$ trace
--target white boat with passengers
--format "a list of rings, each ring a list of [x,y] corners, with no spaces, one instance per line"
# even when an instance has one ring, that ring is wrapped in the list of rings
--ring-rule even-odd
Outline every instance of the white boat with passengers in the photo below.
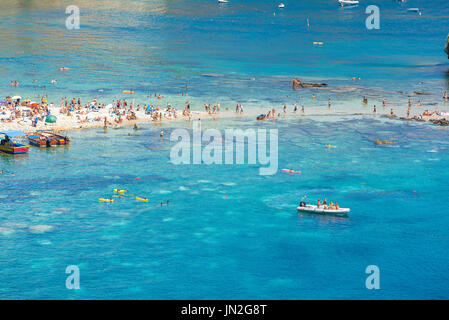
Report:
[[[350,212],[350,208],[346,208],[330,209],[326,206],[324,205],[319,205],[321,206],[307,204],[303,201],[302,200],[300,204],[297,208],[297,210],[301,212],[312,213],[320,214],[333,215],[345,215],[349,213]]]

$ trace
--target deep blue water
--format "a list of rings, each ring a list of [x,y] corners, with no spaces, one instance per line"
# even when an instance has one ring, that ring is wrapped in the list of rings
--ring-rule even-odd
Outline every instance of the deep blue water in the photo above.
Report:
[[[161,142],[158,126],[144,125],[136,132],[130,129],[71,131],[72,146],[48,150],[30,149],[29,154],[18,158],[0,154],[0,187],[0,298],[124,299],[390,299],[441,299],[449,297],[448,208],[449,151],[447,129],[424,124],[385,120],[380,117],[331,114],[327,116],[300,116],[260,123],[246,118],[203,122],[203,127],[279,129],[279,168],[302,170],[302,175],[259,176],[258,165],[171,165],[169,132],[187,123],[163,124],[166,135]],[[49,1],[29,2],[7,0],[0,3],[0,93],[36,97],[44,93],[57,104],[63,96],[98,97],[108,103],[124,89],[134,89],[136,102],[148,103],[147,93],[162,93],[182,107],[186,97],[176,96],[188,84],[189,97],[197,110],[205,103],[221,103],[232,108],[236,100],[257,109],[297,102],[301,97],[315,109],[331,95],[340,110],[365,110],[351,102],[367,91],[376,102],[384,96],[395,103],[395,108],[405,108],[409,93],[414,90],[430,91],[423,103],[437,103],[441,111],[448,108],[441,101],[441,92],[447,88],[448,61],[442,50],[449,29],[447,1],[410,1],[405,5],[390,1],[369,1],[381,8],[381,30],[369,31],[364,28],[365,5],[341,10],[333,1],[290,1],[282,12],[274,1],[234,1],[224,6],[212,1],[96,1],[78,0],[81,12],[81,30],[65,30],[65,7],[73,1]],[[296,207],[304,194],[312,201],[325,197],[352,209],[348,218],[338,218],[297,214]],[[289,82],[293,76],[330,82],[327,91],[304,91],[292,93]],[[147,204],[126,197],[111,204],[98,203],[98,198],[112,196],[112,188],[128,188],[131,193],[151,199]],[[365,267],[376,264],[381,271],[380,290],[365,289]],[[81,290],[66,290],[66,266],[78,265],[81,273]],[[397,141],[390,146],[375,146],[373,142],[377,138]],[[405,12],[407,7],[421,7],[423,16]],[[358,86],[352,93],[339,92],[339,88]],[[311,92],[319,92],[316,106],[310,100]],[[21,81],[19,88],[8,87],[11,79]],[[63,74],[57,71],[62,65],[71,69]],[[323,47],[313,47],[313,41],[324,41]],[[50,228],[36,234],[36,225]],[[363,79],[353,83],[351,76],[359,76]],[[170,200],[170,205],[161,207],[160,202]],[[50,85],[53,76],[59,83]],[[311,29],[305,27],[309,17]]]

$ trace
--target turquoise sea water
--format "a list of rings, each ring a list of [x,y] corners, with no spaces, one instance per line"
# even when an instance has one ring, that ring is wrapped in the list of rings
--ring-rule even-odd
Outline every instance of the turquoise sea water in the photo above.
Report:
[[[148,103],[147,94],[155,91],[168,97],[160,103],[185,103],[185,98],[177,95],[186,85],[195,110],[204,104],[218,102],[233,109],[235,100],[255,110],[305,101],[307,109],[326,110],[327,97],[332,97],[338,110],[327,116],[292,116],[262,123],[249,119],[203,120],[203,127],[279,129],[279,168],[302,170],[302,175],[259,176],[258,165],[171,165],[169,132],[188,123],[163,124],[165,139],[159,139],[160,127],[149,123],[136,132],[130,129],[71,131],[72,146],[47,150],[31,149],[28,155],[17,157],[0,154],[0,187],[0,298],[125,299],[323,299],[338,298],[366,299],[409,298],[439,299],[448,298],[448,165],[448,130],[422,123],[393,121],[367,115],[341,115],[346,111],[366,112],[358,101],[366,91],[374,102],[386,97],[397,108],[405,109],[409,93],[415,90],[429,91],[422,104],[436,103],[440,110],[448,109],[441,101],[442,90],[448,90],[446,71],[449,65],[442,50],[449,29],[447,1],[410,1],[405,5],[390,1],[370,1],[381,8],[381,30],[369,31],[364,28],[365,5],[343,10],[332,1],[291,1],[282,12],[274,1],[235,1],[223,6],[211,1],[112,1],[78,1],[81,12],[81,30],[66,31],[64,8],[73,1],[4,1],[0,3],[0,93],[36,97],[46,92],[50,101],[59,102],[61,97],[101,98],[105,102],[118,97],[123,89],[134,89],[136,102]],[[297,214],[296,207],[303,194],[311,200],[326,197],[352,209],[347,219]],[[293,76],[329,82],[327,91],[290,91],[289,81]],[[112,196],[112,188],[128,188],[131,193],[151,199],[147,204],[126,197],[111,204],[99,203],[98,198]],[[381,271],[380,290],[365,289],[365,267],[376,264]],[[66,266],[78,265],[81,273],[81,290],[66,290]],[[375,146],[373,142],[377,138],[398,141],[390,146]],[[407,7],[421,7],[422,16],[405,12]],[[7,84],[14,79],[22,84],[14,89]],[[71,69],[63,74],[56,70],[63,65]],[[313,47],[312,41],[324,41],[323,47]],[[357,86],[350,94],[338,89]],[[312,92],[319,94],[317,103],[310,100]],[[351,76],[361,76],[361,81],[350,81]],[[169,200],[171,205],[160,207],[160,202]],[[59,80],[56,85],[49,84],[52,78]],[[309,17],[311,29],[305,27]]]

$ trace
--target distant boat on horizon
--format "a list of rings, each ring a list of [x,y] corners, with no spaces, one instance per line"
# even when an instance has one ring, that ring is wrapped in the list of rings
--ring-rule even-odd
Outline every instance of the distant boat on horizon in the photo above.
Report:
[[[359,4],[359,1],[357,0],[338,0],[338,2],[339,2],[341,6],[348,5],[348,6],[355,5]]]
[[[282,3],[281,2],[278,6],[278,8],[283,8],[286,6]]]
[[[226,0],[218,0],[219,3],[227,3],[230,1]]]

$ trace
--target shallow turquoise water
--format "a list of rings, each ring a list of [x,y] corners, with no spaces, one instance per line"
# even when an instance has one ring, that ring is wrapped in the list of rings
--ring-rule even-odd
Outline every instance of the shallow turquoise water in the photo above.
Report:
[[[174,165],[169,162],[169,149],[174,143],[158,137],[159,128],[150,126],[136,132],[130,129],[111,130],[105,134],[102,129],[72,133],[73,143],[70,147],[47,150],[32,149],[27,157],[15,159],[2,155],[2,167],[16,176],[2,176],[1,253],[0,294],[2,298],[245,298],[447,298],[448,239],[447,234],[448,167],[449,153],[447,139],[448,131],[422,124],[392,123],[370,118],[318,117],[313,119],[295,118],[274,124],[243,120],[223,121],[223,128],[238,125],[279,129],[279,166],[303,170],[303,175],[289,175],[279,172],[273,176],[260,176],[256,165]],[[297,214],[296,207],[302,194],[313,201],[324,196],[352,209],[348,219]],[[98,204],[98,198],[111,196],[115,187],[129,189],[131,193],[150,198],[149,204],[120,198],[113,204]],[[373,263],[381,269],[381,290],[374,292],[365,289],[365,267]],[[65,289],[65,267],[72,264],[79,265],[81,274],[81,290],[75,292]],[[397,140],[398,145],[377,148],[372,141],[378,137]],[[29,227],[48,224],[53,229],[35,234]],[[160,202],[170,200],[170,206],[160,207]],[[325,147],[328,142],[337,147],[329,149]],[[174,128],[164,127],[167,135]]]
[[[448,297],[448,159],[448,130],[425,124],[387,121],[379,117],[333,116],[292,117],[273,122],[231,119],[218,122],[203,121],[203,127],[236,128],[279,128],[279,168],[302,170],[302,175],[258,176],[259,166],[192,165],[176,166],[169,162],[171,130],[186,123],[162,125],[167,135],[161,142],[158,127],[147,125],[137,132],[130,129],[104,131],[100,129],[70,132],[72,146],[47,150],[32,149],[24,158],[0,154],[0,168],[8,173],[0,176],[0,298],[119,299],[218,299],[245,298],[249,299],[408,298],[442,299]],[[306,1],[284,2],[288,8],[281,13],[274,2],[247,1],[218,7],[214,1],[97,1],[95,6],[79,0],[82,22],[80,31],[66,31],[64,10],[72,1],[27,2],[8,0],[0,2],[0,93],[34,97],[45,93],[57,104],[63,96],[97,97],[106,102],[119,96],[122,89],[134,89],[136,102],[145,103],[149,92],[162,93],[183,105],[184,99],[176,96],[186,85],[195,110],[205,103],[221,103],[232,108],[237,100],[250,108],[276,106],[303,101],[313,110],[309,90],[292,93],[288,82],[293,76],[330,82],[330,91],[319,91],[317,105],[331,96],[340,112],[368,91],[371,101],[386,96],[397,108],[404,107],[411,90],[429,91],[422,104],[437,103],[442,110],[441,93],[447,86],[447,60],[442,51],[448,30],[448,1],[409,1],[406,6],[389,1],[371,1],[381,7],[381,30],[369,33],[364,27],[364,6],[341,10],[331,1]],[[297,214],[296,207],[303,194],[313,201],[324,196],[352,209],[348,219]],[[147,204],[127,198],[110,204],[99,203],[97,198],[112,196],[112,188],[128,188],[132,193],[151,199]],[[365,267],[372,264],[380,266],[382,290],[372,291],[365,289]],[[81,274],[81,291],[65,289],[65,267],[78,264]],[[377,147],[372,143],[377,138],[398,141],[395,145]],[[422,17],[404,12],[406,7],[422,7]],[[351,94],[331,90],[346,86],[360,87]],[[19,88],[8,87],[11,79],[22,82]],[[312,41],[324,41],[324,47],[313,47]],[[56,71],[61,66],[71,67],[65,74]],[[357,75],[363,79],[355,83],[347,79]],[[305,28],[306,17],[310,17],[311,31]],[[170,200],[170,205],[161,207],[160,202]],[[59,83],[50,85],[53,76]]]

